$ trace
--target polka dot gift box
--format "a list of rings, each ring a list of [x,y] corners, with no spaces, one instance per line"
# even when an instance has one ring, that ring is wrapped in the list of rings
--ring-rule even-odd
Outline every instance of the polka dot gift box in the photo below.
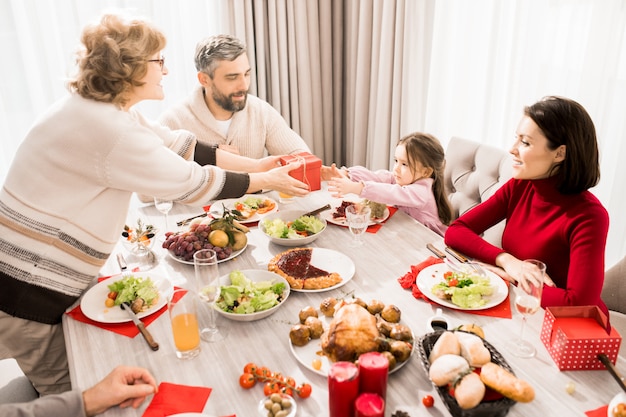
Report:
[[[615,365],[621,342],[621,337],[615,329],[608,327],[608,319],[597,306],[569,306],[565,307],[548,307],[545,311],[541,334],[541,340],[556,364],[559,370],[599,370],[606,369],[596,356],[601,353],[606,354],[610,361]]]

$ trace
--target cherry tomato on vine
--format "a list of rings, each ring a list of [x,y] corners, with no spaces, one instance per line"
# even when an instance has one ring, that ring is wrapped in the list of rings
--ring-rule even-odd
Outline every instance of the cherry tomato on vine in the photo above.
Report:
[[[256,383],[256,380],[254,375],[250,373],[244,373],[240,376],[239,381],[239,383],[241,387],[245,389],[249,389],[253,387]]]
[[[268,378],[272,376],[272,374],[270,370],[266,367],[257,367],[254,373],[254,374],[260,382],[265,382]]]
[[[280,385],[274,382],[267,382],[264,386],[264,395],[268,396],[274,393],[279,393],[280,391]]]
[[[297,388],[297,393],[300,398],[307,398],[311,395],[312,389],[311,385],[307,383],[304,383]]]
[[[425,407],[429,408],[433,406],[434,404],[434,398],[430,395],[426,395],[422,398],[422,402]]]
[[[288,395],[293,397],[293,389],[289,387],[283,386],[280,390],[280,392]]]
[[[244,366],[243,371],[245,373],[249,373],[254,375],[256,370],[258,367],[255,363],[249,362],[251,363],[248,363]]]

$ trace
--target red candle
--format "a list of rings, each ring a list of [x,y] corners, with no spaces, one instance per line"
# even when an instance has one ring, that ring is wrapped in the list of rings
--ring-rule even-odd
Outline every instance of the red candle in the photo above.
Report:
[[[360,355],[358,359],[359,377],[359,393],[373,393],[377,394],[384,399],[386,398],[386,392],[389,364],[388,360],[381,352],[369,352]]]
[[[337,362],[332,365],[328,374],[329,404],[329,417],[350,417],[354,416],[354,411],[355,401],[359,393],[359,372],[358,368],[354,363],[348,362]]]
[[[373,393],[361,393],[355,403],[355,417],[384,417],[385,402],[384,399],[377,394]]]

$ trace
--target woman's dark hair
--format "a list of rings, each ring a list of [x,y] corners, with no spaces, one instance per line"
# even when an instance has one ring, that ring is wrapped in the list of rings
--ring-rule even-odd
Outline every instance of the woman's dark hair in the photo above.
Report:
[[[68,88],[84,97],[98,101],[112,103],[123,107],[128,101],[127,95],[133,88],[144,84],[141,80],[146,74],[150,56],[163,49],[166,44],[166,38],[161,31],[148,22],[136,19],[128,20],[116,15],[106,14],[101,19],[99,23],[86,26],[80,39],[84,47],[78,54],[77,60],[78,68],[78,75],[68,83]]]
[[[529,117],[536,123],[548,140],[549,149],[554,150],[565,144],[565,159],[554,167],[555,171],[554,175],[559,178],[558,187],[559,191],[564,194],[573,194],[582,192],[598,184],[600,176],[599,153],[595,128],[592,120],[588,113],[579,103],[566,98],[554,96],[547,96],[531,106],[525,107],[524,114]]]
[[[445,193],[444,184],[445,152],[440,142],[432,135],[417,132],[408,135],[399,140],[398,145],[403,145],[406,151],[408,164],[414,176],[416,167],[418,161],[426,168],[432,168],[433,171],[430,177],[433,178],[433,192],[437,206],[439,219],[447,226],[452,220],[453,215],[451,206]]]

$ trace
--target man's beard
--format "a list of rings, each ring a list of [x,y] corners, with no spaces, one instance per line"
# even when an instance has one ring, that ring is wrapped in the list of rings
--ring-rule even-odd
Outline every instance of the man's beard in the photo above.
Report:
[[[247,91],[244,91],[244,99],[235,103],[232,99],[232,97],[237,94],[239,94],[242,92],[237,92],[232,94],[228,96],[222,95],[219,91],[213,90],[212,97],[216,104],[217,104],[225,110],[232,112],[236,112],[244,109],[247,101]]]

